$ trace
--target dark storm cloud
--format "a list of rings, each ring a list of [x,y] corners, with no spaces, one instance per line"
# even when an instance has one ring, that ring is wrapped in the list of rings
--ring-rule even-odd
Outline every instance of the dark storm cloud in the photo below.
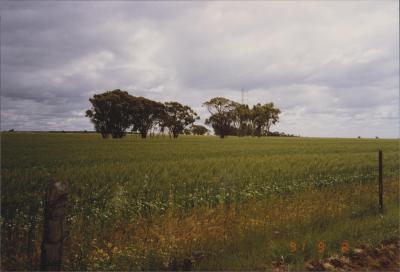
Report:
[[[92,129],[91,125],[84,115],[84,111],[90,106],[88,100],[94,93],[117,88],[127,89],[130,93],[164,101],[176,100],[191,105],[205,119],[206,112],[201,103],[217,95],[240,101],[240,88],[246,89],[245,102],[252,103],[274,101],[283,111],[280,123],[276,129],[303,135],[338,136],[375,136],[396,137],[398,133],[398,3],[392,2],[246,2],[67,2],[35,1],[31,2],[1,2],[1,83],[2,129]]]

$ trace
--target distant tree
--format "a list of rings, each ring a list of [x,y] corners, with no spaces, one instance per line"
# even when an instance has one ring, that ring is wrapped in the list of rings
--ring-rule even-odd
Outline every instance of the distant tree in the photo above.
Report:
[[[207,109],[211,115],[210,118],[206,119],[205,122],[208,126],[209,123],[213,128],[216,134],[223,138],[228,135],[231,134],[234,129],[232,125],[235,120],[235,102],[225,98],[221,97],[216,97],[202,104],[207,108]]]
[[[268,131],[267,136],[284,137],[296,137],[295,135],[291,134],[287,134],[283,132],[279,132],[275,131],[276,132],[269,132]]]
[[[14,132],[15,130],[14,129],[10,129],[10,130],[7,131],[9,132]]]
[[[129,103],[129,120],[131,125],[133,126],[132,131],[140,133],[142,138],[146,138],[149,130],[155,126],[160,125],[165,115],[165,108],[163,104],[143,97],[137,97],[131,96]]]
[[[204,126],[200,125],[197,125],[193,124],[191,130],[192,134],[197,135],[204,135],[208,132],[210,131]]]
[[[252,111],[252,120],[254,128],[254,135],[257,136],[263,136],[268,135],[271,126],[277,122],[279,121],[279,115],[281,111],[277,108],[275,108],[273,103],[269,103],[262,105],[259,102],[257,105],[253,106]]]
[[[253,134],[252,117],[252,110],[247,106],[249,105],[236,103],[235,106],[235,114],[236,118],[235,118],[238,135],[239,136],[244,136],[251,135]]]
[[[177,138],[179,134],[183,133],[186,128],[190,125],[194,123],[199,118],[195,112],[188,106],[185,106],[177,102],[165,102],[164,105],[165,112],[164,113],[162,122],[161,127],[167,127],[172,134],[174,138]]]
[[[206,124],[211,124],[216,134],[223,138],[228,135],[246,136],[250,135],[255,136],[266,136],[269,134],[271,126],[279,121],[280,110],[275,107],[273,103],[268,103],[263,105],[259,103],[251,108],[247,105],[238,103],[222,97],[216,97],[204,103],[203,106],[206,106],[211,115],[210,118],[206,119]]]
[[[95,127],[95,130],[101,134],[103,138],[107,138],[111,134],[113,138],[120,138],[124,136],[126,130],[130,125],[129,113],[130,109],[130,96],[127,92],[116,89],[117,90],[110,91],[100,94],[96,94],[88,100],[92,103],[92,108],[86,111],[86,116],[90,118]]]

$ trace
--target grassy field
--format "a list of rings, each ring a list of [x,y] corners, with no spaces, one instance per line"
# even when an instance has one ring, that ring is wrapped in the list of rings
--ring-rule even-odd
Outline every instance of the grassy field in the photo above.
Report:
[[[143,140],[131,135],[119,140],[104,140],[97,134],[39,133],[2,133],[1,138],[1,221],[1,250],[3,270],[38,269],[42,228],[43,200],[46,185],[50,179],[67,179],[70,183],[70,203],[67,220],[68,235],[65,245],[64,270],[176,270],[188,268],[206,270],[247,270],[272,268],[276,262],[282,262],[294,269],[303,269],[305,261],[339,252],[343,243],[347,241],[351,248],[360,243],[376,243],[387,238],[399,236],[399,141],[379,139],[263,138],[227,138],[186,136],[175,139],[160,137]],[[377,149],[383,149],[385,184],[385,213],[382,217],[377,211]]]

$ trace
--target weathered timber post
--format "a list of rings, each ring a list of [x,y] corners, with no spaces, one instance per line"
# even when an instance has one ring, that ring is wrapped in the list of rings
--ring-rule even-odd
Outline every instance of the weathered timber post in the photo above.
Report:
[[[383,213],[384,206],[383,203],[383,157],[382,150],[379,150],[379,163],[378,161],[379,167],[379,209],[380,213]]]
[[[54,181],[49,183],[45,197],[44,206],[44,227],[43,238],[41,246],[41,264],[40,271],[60,271],[62,268],[63,242],[64,238],[64,228],[63,223],[66,211],[69,185],[67,181]]]

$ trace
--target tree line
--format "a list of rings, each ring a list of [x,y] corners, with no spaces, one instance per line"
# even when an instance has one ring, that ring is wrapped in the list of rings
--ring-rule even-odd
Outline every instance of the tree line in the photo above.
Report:
[[[176,139],[181,134],[186,134],[203,135],[209,132],[206,127],[193,123],[200,119],[197,113],[188,106],[179,103],[174,101],[162,103],[139,96],[132,96],[128,92],[118,89],[94,95],[90,100],[92,108],[86,111],[86,115],[94,125],[96,132],[99,132],[104,139],[110,136],[114,138],[121,138],[126,135],[127,130],[140,134],[142,138],[146,138],[150,131],[156,131],[163,134],[167,132]],[[216,97],[202,104],[210,112],[210,117],[205,120],[205,125],[211,125],[214,130],[215,134],[223,138],[229,135],[242,136],[257,136],[276,135],[277,133],[270,133],[270,127],[279,121],[280,110],[275,107],[273,103],[268,103],[263,105],[259,103],[251,107],[245,104],[241,104],[222,97]]]
[[[268,103],[263,105],[259,103],[250,108],[250,106],[246,104],[241,104],[222,97],[215,97],[203,104],[207,109],[211,116],[205,120],[205,123],[212,126],[216,135],[218,135],[222,138],[229,135],[242,136],[265,136],[269,135],[271,126],[278,122],[281,111],[275,107],[273,103]]]
[[[92,108],[86,111],[86,116],[90,118],[91,122],[94,124],[95,130],[101,134],[104,139],[111,135],[114,138],[120,138],[125,136],[127,129],[140,134],[142,138],[146,138],[149,131],[157,127],[162,134],[167,129],[170,134],[175,138],[191,125],[200,117],[188,106],[183,105],[177,102],[170,102],[162,103],[142,97],[133,96],[126,92],[118,89],[100,94],[96,94],[88,100],[92,103]]]

